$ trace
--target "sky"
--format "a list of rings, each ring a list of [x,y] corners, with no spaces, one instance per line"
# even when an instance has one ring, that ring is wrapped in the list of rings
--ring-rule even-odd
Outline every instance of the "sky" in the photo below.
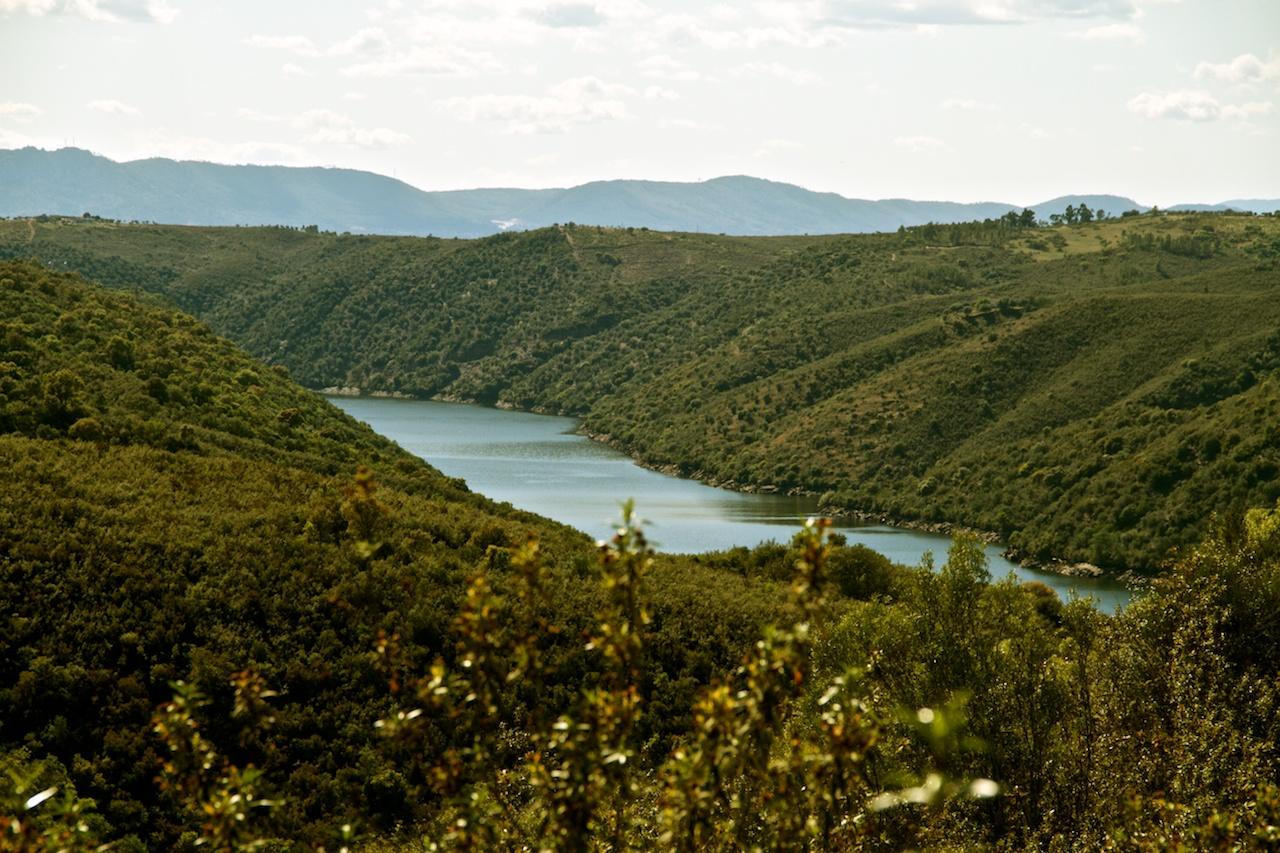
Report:
[[[859,198],[909,198],[1030,204],[1067,193],[1117,193],[1149,205],[1280,197],[1280,0],[818,0],[712,3],[672,0],[384,0],[372,3],[319,0],[0,0],[0,148],[78,146],[121,161],[157,156],[231,163],[338,166],[389,174],[423,189],[563,186],[614,178],[692,181],[742,173]]]

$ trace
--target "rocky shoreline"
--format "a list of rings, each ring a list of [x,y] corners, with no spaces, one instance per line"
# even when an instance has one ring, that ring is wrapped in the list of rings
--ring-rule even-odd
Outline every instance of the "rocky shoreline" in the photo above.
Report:
[[[356,386],[333,386],[319,389],[318,393],[331,396],[384,398],[410,400],[419,399],[411,395],[394,391],[365,391]]]

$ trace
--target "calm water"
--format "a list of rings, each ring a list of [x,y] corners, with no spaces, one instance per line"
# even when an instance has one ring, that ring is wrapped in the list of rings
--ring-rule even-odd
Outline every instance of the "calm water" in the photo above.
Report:
[[[573,432],[578,424],[574,419],[508,411],[466,404],[372,398],[330,397],[331,402],[450,476],[463,478],[472,490],[575,527],[597,538],[607,538],[618,516],[621,501],[632,497],[652,542],[663,551],[697,552],[755,545],[768,540],[787,542],[806,517],[817,513],[815,498],[738,493],[659,473],[636,465],[629,457]],[[950,539],[939,535],[881,525],[845,524],[836,526],[852,542],[865,544],[899,563],[915,566],[926,552],[932,552],[937,563],[943,563]],[[1072,593],[1095,598],[1100,608],[1113,613],[1131,594],[1117,583],[1065,577],[1021,568],[1002,557],[998,546],[986,547],[991,574],[1000,579],[1012,570],[1020,579],[1043,581],[1065,598]]]

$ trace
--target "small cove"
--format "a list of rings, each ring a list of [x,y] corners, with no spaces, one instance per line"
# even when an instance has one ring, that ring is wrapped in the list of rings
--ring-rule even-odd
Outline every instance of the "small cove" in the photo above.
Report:
[[[575,419],[446,402],[334,396],[329,401],[448,475],[463,478],[474,492],[562,522],[600,539],[609,535],[622,501],[632,497],[654,545],[668,552],[699,552],[755,545],[770,540],[787,542],[805,518],[817,513],[816,498],[797,496],[738,493],[644,468],[622,453],[579,434]],[[900,563],[916,566],[926,552],[932,552],[937,565],[945,561],[949,537],[906,528],[842,521],[835,526],[852,543],[861,543]],[[1074,578],[1023,568],[1002,557],[999,545],[985,547],[992,577],[999,580],[1012,571],[1020,580],[1040,580],[1066,599],[1073,593],[1094,598],[1102,611],[1113,612],[1132,598],[1129,590],[1111,579]]]

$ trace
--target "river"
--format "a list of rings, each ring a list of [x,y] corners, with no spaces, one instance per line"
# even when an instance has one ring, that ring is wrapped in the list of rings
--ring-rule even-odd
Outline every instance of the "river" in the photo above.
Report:
[[[621,502],[632,497],[651,541],[661,550],[688,553],[755,545],[770,540],[786,542],[806,518],[817,513],[816,499],[807,497],[737,493],[643,468],[624,454],[576,433],[575,419],[496,409],[477,405],[384,398],[329,397],[332,403],[450,476],[463,478],[473,491],[575,527],[598,539],[607,537],[617,519]],[[906,528],[837,522],[836,527],[852,543],[861,543],[902,564],[917,565],[928,551],[939,565],[945,561],[949,538]],[[1101,610],[1112,613],[1132,597],[1128,590],[1112,580],[1075,578],[1023,568],[1004,558],[998,545],[985,547],[991,573],[997,580],[1011,572],[1023,580],[1038,580],[1053,588],[1064,599],[1074,594],[1093,597]]]

